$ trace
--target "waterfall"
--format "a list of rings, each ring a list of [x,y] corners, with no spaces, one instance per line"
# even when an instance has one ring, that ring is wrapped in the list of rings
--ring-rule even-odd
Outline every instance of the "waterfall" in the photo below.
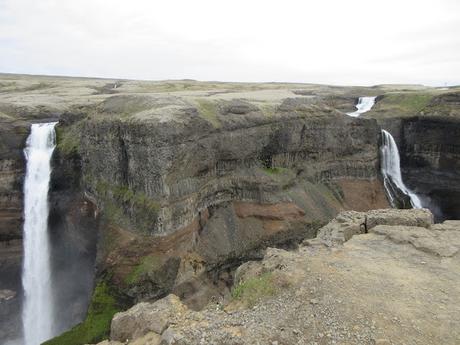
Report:
[[[27,140],[26,147],[24,151],[27,162],[26,175],[24,187],[24,255],[22,279],[25,298],[22,314],[24,341],[24,345],[37,345],[54,336],[53,323],[53,299],[51,289],[50,247],[48,237],[48,193],[51,170],[51,158],[55,145],[55,133],[54,129],[56,122],[32,125],[30,134]]]
[[[366,112],[370,110],[374,106],[376,97],[359,97],[358,104],[356,105],[357,111],[348,113],[346,114],[353,117],[357,117]]]
[[[384,179],[384,186],[392,206],[395,206],[394,197],[388,184],[392,182],[400,191],[409,196],[411,203],[414,208],[422,208],[421,200],[418,196],[407,188],[403,182],[400,167],[400,157],[397,145],[392,135],[385,130],[382,130],[382,140],[383,140],[381,148],[381,168]]]

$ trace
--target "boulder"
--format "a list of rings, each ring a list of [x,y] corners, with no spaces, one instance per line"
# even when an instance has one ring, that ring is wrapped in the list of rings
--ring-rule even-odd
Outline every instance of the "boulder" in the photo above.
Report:
[[[366,213],[366,221],[367,229],[369,230],[378,225],[391,225],[412,226],[428,228],[433,224],[433,216],[431,212],[427,209],[382,209],[378,210],[372,210]]]
[[[179,316],[188,309],[180,300],[177,296],[171,294],[164,298],[152,303],[143,302],[136,305],[130,309],[124,312],[117,313],[112,320],[111,327],[111,339],[117,341],[133,340],[141,337],[151,332],[161,335],[165,329],[167,329],[173,319]]]
[[[317,238],[312,240],[307,239],[302,243],[306,245],[323,244],[329,246],[340,245],[347,241],[354,235],[367,232],[379,225],[398,226],[430,228],[433,224],[433,215],[428,209],[379,209],[366,212],[345,211],[341,213],[334,219],[319,230]]]
[[[304,241],[304,245],[310,245],[315,243],[319,243],[331,246],[338,244],[342,244],[350,239],[354,235],[365,232],[365,212],[346,211],[340,213],[337,217],[320,229],[318,233],[317,239]]]

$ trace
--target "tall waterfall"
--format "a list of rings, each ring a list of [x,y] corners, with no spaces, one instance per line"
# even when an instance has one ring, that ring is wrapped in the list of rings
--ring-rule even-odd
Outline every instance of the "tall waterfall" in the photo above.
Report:
[[[356,106],[357,110],[354,112],[347,113],[347,115],[354,117],[357,117],[366,112],[370,110],[374,106],[376,97],[360,97]]]
[[[27,162],[27,167],[24,188],[24,255],[22,280],[25,297],[22,314],[24,337],[24,345],[37,345],[54,336],[53,329],[53,299],[51,289],[50,249],[48,237],[48,216],[49,212],[48,201],[48,193],[51,170],[51,158],[55,145],[55,133],[54,129],[56,122],[31,125],[31,132],[27,140],[26,147],[24,151]]]
[[[389,185],[390,181],[403,193],[409,196],[411,203],[414,208],[422,208],[420,198],[406,187],[402,180],[400,165],[400,157],[397,145],[393,137],[389,132],[382,130],[382,138],[383,140],[381,148],[382,159],[381,164],[382,174],[384,178],[384,186],[388,196],[389,196],[392,206],[395,206],[394,200],[394,196],[391,191]]]

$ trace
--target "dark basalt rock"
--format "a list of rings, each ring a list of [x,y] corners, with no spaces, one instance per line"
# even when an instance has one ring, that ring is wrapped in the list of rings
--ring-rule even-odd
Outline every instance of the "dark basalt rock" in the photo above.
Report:
[[[409,188],[422,195],[422,199],[429,205],[431,204],[437,221],[444,219],[460,219],[460,209],[458,200],[460,200],[460,120],[453,118],[416,117],[405,119],[402,123],[401,154],[401,164],[403,168],[403,177]]]

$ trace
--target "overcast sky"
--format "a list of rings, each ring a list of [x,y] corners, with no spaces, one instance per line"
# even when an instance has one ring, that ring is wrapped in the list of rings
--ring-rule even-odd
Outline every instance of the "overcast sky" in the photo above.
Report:
[[[143,79],[185,79],[236,81],[278,81],[365,85],[385,83],[421,83],[429,85],[460,84],[460,0],[313,0],[268,0],[205,0],[0,0],[0,72],[85,76]]]

